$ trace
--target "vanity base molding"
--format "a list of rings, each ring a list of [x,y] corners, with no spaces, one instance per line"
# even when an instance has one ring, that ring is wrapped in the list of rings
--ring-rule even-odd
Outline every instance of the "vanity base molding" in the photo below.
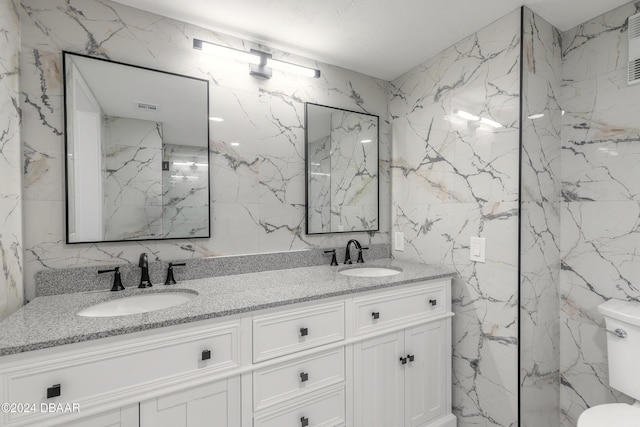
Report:
[[[219,318],[0,357],[0,402],[35,404],[37,410],[32,412],[5,412],[0,415],[0,426],[49,426],[60,425],[78,427],[196,426],[213,418],[221,427],[360,427],[410,426],[415,427],[454,427],[457,421],[451,413],[451,326],[450,279],[437,279]],[[66,412],[40,411],[40,405],[76,404],[79,411]]]

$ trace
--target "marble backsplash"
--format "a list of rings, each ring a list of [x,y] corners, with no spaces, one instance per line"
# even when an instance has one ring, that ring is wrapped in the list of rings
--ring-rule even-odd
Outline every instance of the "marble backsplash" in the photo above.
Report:
[[[453,324],[453,407],[459,426],[485,425],[513,426],[518,420],[518,333],[517,326],[519,155],[520,61],[520,13],[518,9],[391,82],[390,109],[393,139],[392,176],[393,223],[392,232],[404,232],[405,250],[392,252],[395,258],[451,266],[458,272],[452,287],[454,317]],[[469,240],[471,236],[487,237],[486,263],[469,263]],[[479,118],[469,121],[469,115]],[[488,120],[501,127],[493,127]]]
[[[191,43],[194,37],[241,49],[271,49],[236,38],[104,0],[89,0],[76,4],[61,0],[23,0],[20,9],[22,24],[21,72],[22,141],[24,154],[24,246],[25,258],[24,273],[27,299],[35,296],[35,274],[41,270],[137,261],[138,253],[147,252],[151,261],[204,258],[214,256],[259,253],[341,246],[350,238],[356,238],[366,245],[388,243],[390,222],[390,129],[388,121],[387,82],[329,65],[275,51],[273,56],[321,69],[321,79],[312,79],[275,71],[273,78],[266,80],[250,76],[246,64],[223,60],[194,50]],[[223,118],[225,122],[210,122],[211,212],[211,238],[160,242],[111,243],[66,245],[64,223],[64,148],[62,68],[62,50],[81,53],[210,80],[210,115]],[[304,102],[318,103],[380,116],[380,233],[305,236]]]
[[[0,0],[0,72],[0,258],[2,262],[0,266],[0,319],[2,319],[22,306],[23,300],[23,234],[22,229],[23,201],[21,185],[22,179],[22,162],[20,140],[21,136],[20,85],[20,42],[21,34],[19,10],[19,0]]]

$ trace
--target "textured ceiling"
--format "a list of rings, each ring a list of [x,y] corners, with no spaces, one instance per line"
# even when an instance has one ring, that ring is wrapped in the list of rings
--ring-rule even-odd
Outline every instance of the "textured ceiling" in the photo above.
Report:
[[[628,0],[320,0],[117,0],[120,3],[247,39],[263,43],[269,46],[387,80],[393,79],[458,41],[521,6],[526,5],[561,30],[566,30],[628,2]]]

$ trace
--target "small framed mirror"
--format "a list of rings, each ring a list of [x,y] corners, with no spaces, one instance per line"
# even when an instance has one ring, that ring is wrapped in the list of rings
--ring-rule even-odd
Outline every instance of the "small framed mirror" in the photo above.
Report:
[[[67,52],[63,52],[65,110],[66,196],[66,243],[73,243],[210,237],[209,182],[209,96],[207,80],[180,75]]]
[[[310,103],[305,103],[306,202],[306,234],[315,234],[350,232],[367,232],[379,230],[379,189],[378,162],[379,116]]]

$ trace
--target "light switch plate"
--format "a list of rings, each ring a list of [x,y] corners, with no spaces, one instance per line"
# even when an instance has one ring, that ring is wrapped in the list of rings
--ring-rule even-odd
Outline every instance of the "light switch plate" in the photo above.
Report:
[[[395,232],[394,237],[394,249],[397,251],[404,251],[404,233],[402,232]]]
[[[470,237],[470,260],[472,261],[484,263],[486,262],[485,251],[485,238],[475,237]]]

